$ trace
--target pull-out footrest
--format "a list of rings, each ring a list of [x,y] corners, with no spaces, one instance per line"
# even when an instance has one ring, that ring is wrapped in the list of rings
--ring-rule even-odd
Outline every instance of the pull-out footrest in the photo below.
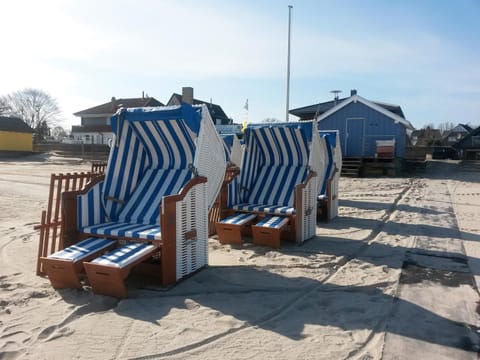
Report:
[[[40,259],[43,271],[46,273],[53,287],[57,289],[64,288],[74,288],[81,289],[82,285],[80,281],[79,274],[84,271],[83,261],[89,261],[101,255],[102,253],[112,249],[116,246],[117,241],[103,238],[88,238],[78,243],[70,246],[62,250]]]
[[[257,245],[268,246],[276,248],[280,248],[280,238],[281,232],[288,223],[289,219],[288,217],[268,216],[261,221],[255,225],[252,226],[253,238],[253,242]]]
[[[133,267],[151,257],[158,247],[147,243],[129,243],[90,262],[84,264],[88,279],[92,287],[92,291],[97,294],[107,295],[119,298],[125,298],[127,293],[124,281]]]
[[[255,214],[247,213],[237,213],[220,221],[216,223],[216,228],[218,236],[220,243],[225,244],[242,244],[242,234],[245,230],[257,216]]]

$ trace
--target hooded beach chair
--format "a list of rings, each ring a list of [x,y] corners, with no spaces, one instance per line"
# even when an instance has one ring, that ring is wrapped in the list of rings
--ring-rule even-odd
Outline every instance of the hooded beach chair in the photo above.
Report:
[[[255,244],[280,247],[280,236],[301,243],[315,235],[318,187],[318,175],[325,171],[325,152],[314,121],[280,124],[249,124],[244,133],[245,145],[240,172],[237,191],[228,199],[230,215],[217,223],[217,232],[220,243],[241,244],[242,235],[252,233]]]
[[[225,173],[226,163],[223,145],[216,131],[206,106],[194,106],[183,104],[179,106],[147,108],[120,109],[111,119],[114,139],[104,177],[99,177],[81,191],[64,193],[62,203],[64,244],[73,244],[85,238],[103,238],[116,240],[121,244],[116,250],[83,264],[94,293],[126,297],[124,279],[135,265],[149,274],[159,276],[163,285],[169,285],[206,265],[208,260],[208,213],[221,187]]]
[[[330,131],[319,131],[320,135],[325,141],[327,156],[327,161],[324,175],[320,185],[318,199],[318,218],[325,220],[330,220],[334,218],[338,215],[338,207],[339,195],[338,193],[340,176],[342,164],[342,156],[339,135],[338,131],[334,130]]]

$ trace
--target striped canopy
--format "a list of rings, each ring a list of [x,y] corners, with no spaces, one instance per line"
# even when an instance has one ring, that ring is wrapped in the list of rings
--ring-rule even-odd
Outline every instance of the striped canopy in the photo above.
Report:
[[[245,153],[243,158],[238,203],[251,204],[258,204],[274,206],[293,206],[294,186],[302,182],[306,177],[309,164],[309,147],[312,137],[312,122],[299,123],[273,124],[254,124],[247,127],[244,134],[245,140]]]
[[[155,108],[142,108],[120,109],[111,119],[111,123],[115,141],[109,157],[103,190],[106,217],[111,221],[136,218],[139,222],[151,223],[155,218],[158,223],[158,199],[165,194],[169,195],[178,191],[193,176],[193,165],[197,138],[200,130],[201,118],[201,108],[195,108],[186,104],[179,106]],[[138,209],[126,209],[122,212],[123,205],[129,202],[131,197],[135,197],[134,202],[149,205],[155,200],[156,205],[155,209],[145,208],[143,216]],[[149,198],[141,194],[134,194],[136,187],[147,182],[158,182],[150,186]],[[170,170],[170,174],[179,174],[179,179],[169,179],[172,183],[169,187],[164,184],[166,170]],[[137,197],[142,196],[141,202]],[[175,185],[175,189],[170,188]]]

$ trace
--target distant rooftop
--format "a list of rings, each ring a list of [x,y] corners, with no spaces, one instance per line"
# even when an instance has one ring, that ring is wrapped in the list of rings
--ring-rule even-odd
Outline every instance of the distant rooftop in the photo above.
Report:
[[[164,104],[152,97],[130,98],[121,98],[117,99],[113,96],[111,100],[112,101],[99,105],[72,114],[76,116],[93,115],[110,115],[115,113],[120,106],[125,108],[140,107],[148,107],[163,106]]]
[[[21,119],[16,117],[8,117],[0,116],[0,131],[12,132],[25,133],[35,133],[35,131]]]
[[[345,97],[332,100],[311,105],[290,110],[289,113],[296,116],[300,117],[301,120],[309,120],[314,119],[315,115],[319,116],[326,112],[345,100],[349,99],[351,97]],[[373,101],[369,100],[373,103],[405,119],[405,116],[400,106],[377,101]],[[351,90],[351,96],[352,96],[357,94],[356,90]]]

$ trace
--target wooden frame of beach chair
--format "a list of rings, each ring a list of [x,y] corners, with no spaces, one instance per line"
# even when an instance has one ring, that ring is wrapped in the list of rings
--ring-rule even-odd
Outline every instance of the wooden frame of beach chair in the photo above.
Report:
[[[122,109],[111,119],[115,137],[115,144],[111,150],[104,179],[100,178],[81,191],[63,194],[63,232],[66,244],[76,242],[86,237],[101,237],[117,239],[123,242],[136,241],[149,242],[159,248],[160,260],[145,267],[149,273],[159,276],[163,285],[170,285],[189,274],[198,270],[208,263],[208,211],[217,196],[224,179],[226,164],[223,146],[206,107],[183,104],[179,106],[148,109]],[[114,283],[131,271],[129,267],[115,278]],[[104,293],[98,286],[93,290]],[[112,285],[116,290],[120,287]]]
[[[271,228],[262,229],[263,233],[272,231],[272,235],[300,243],[314,236],[316,228],[316,220],[318,183],[317,174],[324,171],[325,157],[322,153],[321,143],[315,122],[304,122],[295,124],[249,125],[245,131],[245,151],[242,159],[240,179],[236,190],[228,200],[227,213],[231,215],[246,213],[253,213],[258,215],[258,219],[262,219],[266,216],[288,217],[288,224],[283,224],[280,233]],[[229,243],[228,239],[219,237],[220,242]],[[225,226],[219,221],[217,227]],[[258,230],[262,225],[256,225]],[[275,238],[274,242],[279,243]]]
[[[78,244],[70,246],[65,249],[52,254],[49,256],[40,258],[43,270],[48,277],[52,285],[55,289],[72,288],[81,289],[82,287],[80,276],[84,271],[83,263],[94,259],[103,253],[116,247],[116,242],[108,239],[94,238],[87,238]]]

